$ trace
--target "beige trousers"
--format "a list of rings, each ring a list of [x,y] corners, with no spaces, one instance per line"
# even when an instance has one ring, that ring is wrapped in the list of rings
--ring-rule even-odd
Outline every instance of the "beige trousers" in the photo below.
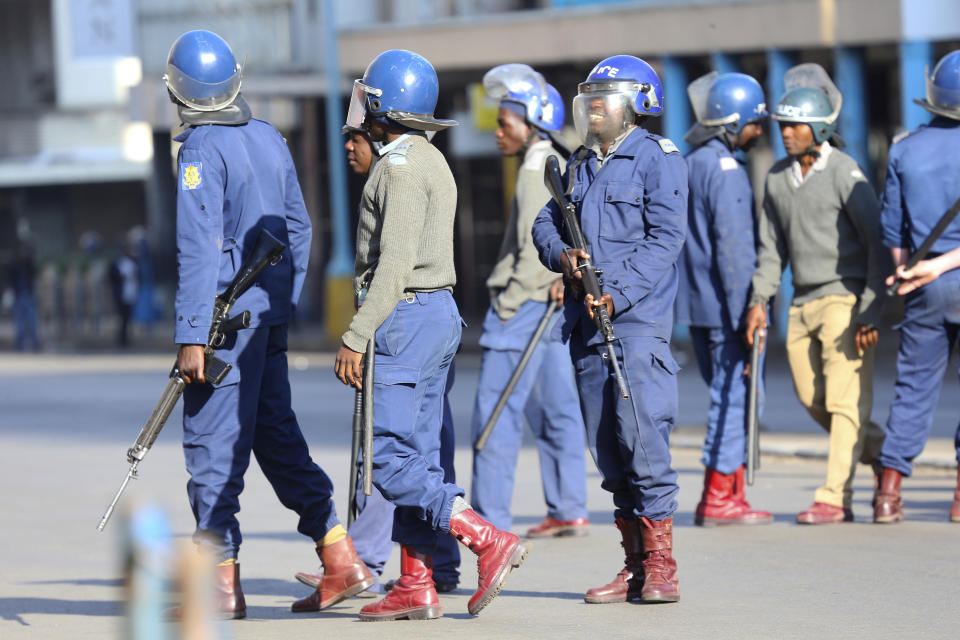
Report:
[[[860,356],[855,343],[855,318],[857,298],[854,294],[828,296],[790,308],[786,348],[795,390],[799,400],[809,413],[829,434],[829,449],[826,481],[815,493],[815,501],[851,509],[852,502],[852,483],[858,460],[871,465],[879,454],[884,435],[880,427],[870,420],[872,405],[872,348]]]

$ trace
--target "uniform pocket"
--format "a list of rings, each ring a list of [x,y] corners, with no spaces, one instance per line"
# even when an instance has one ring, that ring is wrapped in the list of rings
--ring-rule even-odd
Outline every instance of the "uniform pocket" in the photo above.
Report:
[[[599,235],[607,240],[626,241],[638,239],[643,237],[644,227],[642,214],[644,191],[643,185],[635,182],[611,182],[606,185],[603,198],[604,202],[604,210],[600,220]]]
[[[669,346],[665,344],[660,348],[653,351],[652,356],[652,365],[660,368],[670,374],[675,375],[679,372],[681,368],[672,355],[670,351]]]

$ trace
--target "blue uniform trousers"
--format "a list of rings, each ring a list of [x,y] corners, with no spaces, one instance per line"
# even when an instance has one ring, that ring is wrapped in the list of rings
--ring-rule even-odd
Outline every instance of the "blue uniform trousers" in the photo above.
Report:
[[[243,477],[249,463],[251,450],[282,504],[300,515],[298,531],[314,540],[322,539],[329,530],[339,523],[332,500],[333,486],[325,472],[313,462],[292,408],[287,365],[287,324],[241,330],[229,336],[224,348],[217,351],[218,357],[233,364],[239,375],[239,382],[232,374],[227,380],[235,380],[216,388],[209,384],[189,384],[184,391],[184,427],[183,446],[189,479],[187,491],[197,524],[194,542],[213,547],[221,560],[237,557],[242,538],[236,514],[240,509],[239,496],[244,486]]]
[[[542,484],[548,517],[565,520],[587,517],[586,500],[586,470],[584,456],[584,431],[568,345],[561,342],[548,327],[507,402],[483,450],[474,454],[470,501],[477,512],[500,529],[508,530],[512,524],[511,506],[518,453],[522,443],[524,416],[530,425],[538,446]],[[485,348],[473,415],[472,436],[475,443],[521,358],[522,354],[547,308],[546,302],[527,301],[508,321],[502,321],[492,308],[487,313],[481,343],[513,348]],[[555,312],[553,322],[562,315]]]
[[[960,329],[960,270],[951,270],[939,278],[906,296],[905,313],[901,328],[901,339],[897,359],[897,379],[879,462],[885,468],[893,469],[907,476],[911,475],[913,459],[922,452],[930,433],[944,375]],[[955,438],[958,460],[960,460],[960,425]]]
[[[707,432],[702,452],[702,462],[707,468],[730,475],[746,462],[746,436],[750,379],[742,374],[750,358],[750,350],[745,344],[740,334],[729,329],[691,326],[690,331],[700,373],[709,388],[710,405],[707,424]],[[764,366],[766,349],[760,355],[758,390],[758,420],[764,405]]]
[[[460,342],[462,322],[450,291],[438,291],[431,293],[409,293],[402,299],[376,332],[376,355],[374,381],[374,444],[373,481],[383,495],[397,507],[394,514],[393,540],[413,547],[420,553],[435,555],[440,533],[447,535],[454,498],[465,495],[462,489],[446,480],[440,461],[441,426],[445,391],[449,369]]]
[[[355,490],[359,515],[348,530],[358,554],[377,579],[382,575],[384,567],[390,556],[394,543],[391,537],[395,507],[374,486],[370,497],[363,494],[363,478],[359,474]],[[443,470],[445,482],[455,483],[454,456],[455,440],[452,416],[448,395],[453,385],[455,368],[451,362],[443,405],[443,419],[440,437],[440,463]],[[436,582],[459,583],[460,546],[453,536],[441,536],[433,559],[433,575]],[[370,591],[383,591],[378,582]]]
[[[577,328],[571,336],[571,349],[589,449],[603,478],[602,487],[613,494],[616,518],[634,519],[641,516],[658,521],[673,515],[677,508],[677,472],[672,468],[669,441],[678,408],[676,373],[680,370],[664,340],[651,337],[624,337],[616,340],[615,349],[630,398],[623,400],[607,359],[607,350],[603,344],[587,346]]]

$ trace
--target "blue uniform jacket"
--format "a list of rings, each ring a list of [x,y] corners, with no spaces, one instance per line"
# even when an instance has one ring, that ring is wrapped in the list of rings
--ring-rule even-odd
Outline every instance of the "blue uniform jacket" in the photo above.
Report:
[[[960,182],[955,172],[960,163],[960,121],[937,116],[927,125],[922,126],[900,139],[896,139],[890,149],[885,186],[882,198],[881,220],[884,244],[892,248],[906,248],[913,252],[919,247],[942,216],[960,196]],[[937,254],[944,253],[960,246],[960,217],[956,217],[934,244],[930,253]]]
[[[736,159],[724,143],[714,138],[693,150],[685,157],[689,175],[689,210],[687,236],[679,266],[680,282],[676,306],[678,323],[701,327],[724,328],[735,332],[742,324],[753,274],[756,264],[754,193],[746,170]]]
[[[598,170],[597,154],[590,150],[575,167],[575,182],[570,198],[576,205],[581,227],[595,266],[603,271],[601,278],[604,292],[611,295],[615,308],[613,320],[617,337],[656,337],[668,341],[672,330],[673,305],[677,289],[677,261],[683,244],[686,225],[688,184],[686,164],[672,143],[637,126]],[[554,272],[562,272],[560,259],[564,249],[568,248],[559,205],[551,201],[539,213],[532,230],[542,263]],[[587,314],[582,300],[575,300],[568,290],[564,305],[563,340],[567,339],[577,323],[587,344],[601,343],[602,338]],[[569,185],[572,160],[564,176],[564,182]]]
[[[289,320],[292,306],[298,300],[306,272],[311,240],[311,227],[291,156],[283,138],[273,126],[263,121],[253,119],[241,126],[207,125],[191,127],[174,139],[183,143],[178,156],[177,226],[178,286],[175,303],[175,342],[179,344],[201,344],[207,341],[215,296],[227,287],[252,249],[260,229],[265,228],[288,247],[278,264],[267,267],[254,285],[237,300],[234,312],[251,311],[251,326],[283,324]]]

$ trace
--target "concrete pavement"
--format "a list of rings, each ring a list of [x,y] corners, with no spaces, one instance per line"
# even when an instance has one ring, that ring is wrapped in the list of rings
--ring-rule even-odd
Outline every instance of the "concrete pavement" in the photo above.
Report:
[[[674,605],[585,605],[583,590],[610,580],[623,563],[618,533],[612,525],[611,505],[591,462],[587,460],[591,534],[588,538],[536,541],[527,563],[510,578],[502,594],[476,619],[465,611],[476,578],[474,562],[465,552],[461,590],[441,599],[445,618],[428,622],[360,623],[354,613],[367,601],[352,599],[318,615],[292,616],[288,605],[307,591],[291,575],[317,565],[310,542],[295,532],[296,516],[282,507],[255,464],[250,469],[239,515],[246,536],[240,560],[250,619],[222,624],[222,638],[362,638],[376,633],[385,638],[581,638],[589,635],[616,638],[956,638],[960,526],[946,521],[956,475],[948,464],[953,444],[945,439],[933,440],[925,453],[935,464],[923,465],[904,485],[908,522],[892,526],[870,525],[870,473],[862,466],[856,483],[855,524],[803,528],[792,523],[794,515],[808,505],[825,471],[822,459],[783,454],[826,448],[823,434],[764,432],[764,465],[749,495],[755,506],[775,511],[776,523],[765,527],[706,529],[691,526],[702,479],[698,450],[702,429],[681,426],[676,430],[674,454],[681,487],[675,537],[682,601]],[[0,367],[0,485],[3,489],[3,523],[0,527],[0,638],[118,638],[122,619],[120,517],[101,535],[94,527],[126,470],[124,455],[161,390],[171,357],[42,357],[36,360],[2,355]],[[350,392],[332,380],[329,354],[295,353],[290,356],[295,405],[315,459],[331,474],[337,487],[345,486],[348,464]],[[179,415],[174,414],[123,501],[126,506],[138,501],[160,505],[168,515],[178,544],[187,544],[193,526],[185,495],[186,476],[179,444]],[[521,450],[514,504],[518,534],[544,517],[535,448]],[[460,361],[454,409],[461,444],[465,444],[477,365],[468,358]],[[470,450],[462,445],[456,453],[460,480],[469,481]],[[396,551],[385,572],[389,578],[400,570]],[[338,490],[337,507],[344,510],[347,496]]]

